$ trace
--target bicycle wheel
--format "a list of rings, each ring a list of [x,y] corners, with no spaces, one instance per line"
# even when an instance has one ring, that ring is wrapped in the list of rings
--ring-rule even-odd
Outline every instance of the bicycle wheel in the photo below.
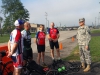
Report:
[[[47,72],[46,75],[63,75],[61,73],[56,70],[51,70]]]
[[[33,71],[33,72],[28,75],[42,75],[40,73]]]
[[[20,75],[29,75],[29,71],[25,68],[22,68],[21,73]]]

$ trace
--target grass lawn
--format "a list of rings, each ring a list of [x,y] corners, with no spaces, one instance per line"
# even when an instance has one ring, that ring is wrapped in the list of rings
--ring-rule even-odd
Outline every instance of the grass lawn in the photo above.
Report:
[[[92,37],[91,41],[90,42],[90,51],[92,62],[100,62],[100,36],[95,36],[97,37]],[[68,57],[64,58],[64,60],[73,60],[77,61],[80,60],[79,56],[80,58],[79,53],[79,51],[78,46],[76,46]],[[90,32],[95,33],[100,33],[100,30],[93,30]]]
[[[10,35],[6,34],[1,37],[0,35],[0,43],[3,43],[8,42]],[[35,37],[35,33],[33,33],[31,35],[33,39]]]
[[[93,62],[99,62],[100,60],[100,36],[95,36],[97,37],[92,37],[90,44],[91,57]],[[68,57],[64,58],[64,60],[76,60],[74,61],[80,60],[79,57],[79,51],[78,47],[79,46],[75,47],[73,51]]]
[[[34,38],[36,33],[31,33],[31,37]]]
[[[91,33],[100,33],[100,29],[93,29],[95,30],[91,30]]]
[[[0,35],[0,43],[8,42],[8,41],[10,37],[10,35],[6,34],[1,37]]]

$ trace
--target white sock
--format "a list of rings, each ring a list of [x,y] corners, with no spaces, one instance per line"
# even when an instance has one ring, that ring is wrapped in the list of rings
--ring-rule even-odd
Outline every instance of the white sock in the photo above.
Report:
[[[56,59],[54,58],[53,56],[52,60]]]
[[[62,58],[58,57],[58,61],[59,60]]]

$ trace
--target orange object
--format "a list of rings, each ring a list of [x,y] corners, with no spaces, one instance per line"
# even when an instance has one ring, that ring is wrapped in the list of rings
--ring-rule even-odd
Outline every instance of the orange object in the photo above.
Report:
[[[6,45],[2,46],[0,46],[0,51],[4,51],[4,49],[7,53],[8,49],[8,46]]]
[[[14,70],[13,63],[9,63],[6,67],[5,70],[4,68],[1,64],[0,67],[1,68],[4,69],[3,73],[3,75],[9,75],[6,73],[11,72],[15,71]],[[11,61],[12,61],[12,59],[7,57],[8,56],[3,56],[5,57],[2,57],[2,61],[4,65],[5,64]],[[4,46],[0,46],[0,52],[4,51],[7,52],[8,50],[8,46],[6,45]],[[7,55],[7,53],[5,54]]]
[[[6,65],[2,67],[3,71],[3,75],[9,75],[7,74],[11,72],[12,74],[14,70],[13,63],[12,59],[6,56],[5,55],[2,59],[3,66],[4,65]]]
[[[72,38],[72,42],[74,42],[75,38],[73,36]]]
[[[63,46],[61,42],[59,44],[59,49],[62,50],[63,48]]]

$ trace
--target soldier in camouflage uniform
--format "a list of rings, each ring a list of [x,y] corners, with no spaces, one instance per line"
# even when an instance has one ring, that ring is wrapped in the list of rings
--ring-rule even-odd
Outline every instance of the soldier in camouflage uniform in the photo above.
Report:
[[[80,60],[82,64],[81,65],[84,70],[84,72],[86,72],[90,70],[91,58],[90,54],[89,43],[91,39],[90,30],[88,27],[88,26],[85,25],[85,20],[86,19],[83,18],[79,19],[79,23],[80,27],[78,29],[77,34],[77,38],[79,46],[80,58]],[[86,69],[85,67],[85,62],[87,65]]]

